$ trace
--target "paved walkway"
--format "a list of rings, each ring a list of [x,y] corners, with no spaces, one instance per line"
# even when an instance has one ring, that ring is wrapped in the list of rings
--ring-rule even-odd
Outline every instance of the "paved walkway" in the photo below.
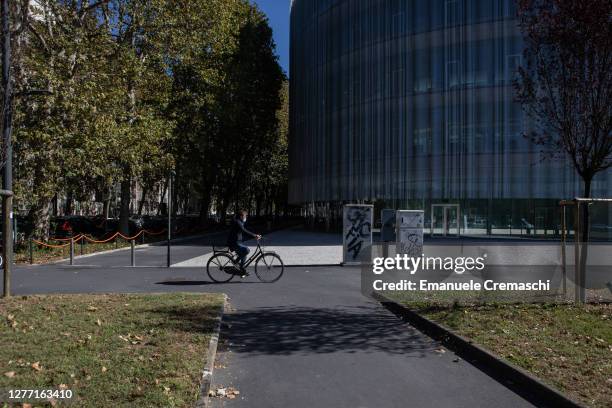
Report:
[[[313,232],[306,231],[296,228],[276,232],[266,235],[262,243],[266,251],[273,251],[278,253],[284,261],[286,265],[339,265],[342,261],[342,238],[340,234]],[[212,251],[202,255],[173,264],[172,267],[192,267],[205,266],[212,255]],[[252,240],[245,243],[253,252],[256,247],[255,241]]]
[[[217,406],[238,407],[328,407],[341,408],[376,407],[529,407],[530,403],[465,361],[456,359],[452,352],[441,349],[434,341],[398,319],[378,304],[360,294],[360,272],[358,268],[338,267],[288,267],[283,278],[275,284],[261,284],[253,277],[223,285],[211,284],[202,268],[134,268],[114,266],[98,267],[52,265],[16,268],[13,278],[15,294],[105,292],[167,292],[172,291],[225,292],[230,298],[231,311],[226,315],[214,386],[232,386],[240,391],[239,399],[214,401]],[[86,258],[91,265],[106,263],[110,254]]]

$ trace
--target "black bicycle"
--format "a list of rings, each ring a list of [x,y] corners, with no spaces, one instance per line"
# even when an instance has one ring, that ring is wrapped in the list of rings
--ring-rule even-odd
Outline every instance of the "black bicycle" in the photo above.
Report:
[[[207,263],[207,274],[214,282],[221,283],[225,283],[230,281],[236,276],[241,276],[243,272],[240,269],[238,255],[225,246],[220,249],[213,246],[213,255]],[[282,260],[277,253],[270,251],[265,252],[258,240],[256,249],[252,255],[244,263],[245,270],[251,263],[255,262],[255,273],[258,279],[263,282],[270,283],[278,281],[281,277],[284,271],[284,265]]]

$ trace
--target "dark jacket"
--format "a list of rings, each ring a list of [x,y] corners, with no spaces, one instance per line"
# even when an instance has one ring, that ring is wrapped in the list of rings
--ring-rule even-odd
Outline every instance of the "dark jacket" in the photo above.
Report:
[[[227,245],[230,247],[235,247],[237,243],[243,240],[243,233],[251,237],[255,237],[255,234],[247,230],[244,226],[244,222],[239,218],[235,218],[232,223],[227,241]]]

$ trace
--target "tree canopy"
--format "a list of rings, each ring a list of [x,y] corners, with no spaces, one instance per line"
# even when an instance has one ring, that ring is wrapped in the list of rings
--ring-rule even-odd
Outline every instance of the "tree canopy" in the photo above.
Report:
[[[265,15],[247,0],[127,0],[79,1],[24,0],[12,3],[10,12],[14,50],[12,64],[15,97],[14,142],[15,189],[18,208],[29,216],[33,223],[33,235],[41,239],[49,236],[50,202],[59,196],[72,200],[104,202],[106,217],[113,193],[120,197],[121,229],[125,230],[130,212],[142,211],[142,205],[132,202],[132,187],[137,181],[144,194],[163,195],[170,170],[176,171],[175,199],[184,212],[197,210],[205,222],[211,209],[223,215],[231,208],[265,200],[268,211],[283,204],[278,195],[286,181],[286,88],[284,75],[278,63],[271,31]],[[186,208],[193,201],[199,202],[199,209]]]

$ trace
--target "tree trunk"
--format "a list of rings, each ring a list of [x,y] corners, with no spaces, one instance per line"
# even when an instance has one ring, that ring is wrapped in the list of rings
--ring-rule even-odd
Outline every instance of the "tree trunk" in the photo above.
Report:
[[[138,216],[141,216],[142,214],[143,209],[145,201],[146,201],[146,196],[148,193],[149,189],[147,186],[143,186],[142,191],[142,195],[138,208],[138,213],[137,211]]]
[[[121,183],[121,198],[120,209],[119,226],[119,230],[122,234],[127,235],[129,234],[129,220],[130,212],[131,190],[131,177],[127,175]]]
[[[208,218],[209,212],[209,208],[211,203],[210,196],[211,195],[207,194],[202,197],[202,198],[200,202],[200,212],[199,216],[200,224],[204,226],[208,225],[209,216]]]
[[[72,190],[69,190],[67,193],[65,205],[64,210],[64,215],[72,215],[73,199],[73,194]]]
[[[57,193],[53,196],[52,201],[52,214],[53,216],[57,216],[58,214],[58,197]]]
[[[189,214],[189,200],[190,198],[189,189],[187,189],[182,197],[182,215],[185,216]]]
[[[168,185],[168,181],[166,180],[163,187],[160,197],[158,205],[157,216],[163,215],[161,209],[162,211],[162,204],[164,203],[165,197],[167,191]]]
[[[226,200],[223,200],[218,207],[218,210],[217,210],[220,221],[223,225],[225,223],[226,213],[227,215],[228,202],[230,201]]]
[[[49,238],[50,230],[50,214],[49,210],[50,204],[50,199],[47,197],[40,197],[33,206],[29,209],[28,217],[32,222],[33,228],[32,233],[32,237],[42,241],[47,241]]]
[[[110,193],[107,198],[104,201],[103,215],[104,217],[105,223],[106,225],[106,221],[109,217],[110,213],[111,200]]]

